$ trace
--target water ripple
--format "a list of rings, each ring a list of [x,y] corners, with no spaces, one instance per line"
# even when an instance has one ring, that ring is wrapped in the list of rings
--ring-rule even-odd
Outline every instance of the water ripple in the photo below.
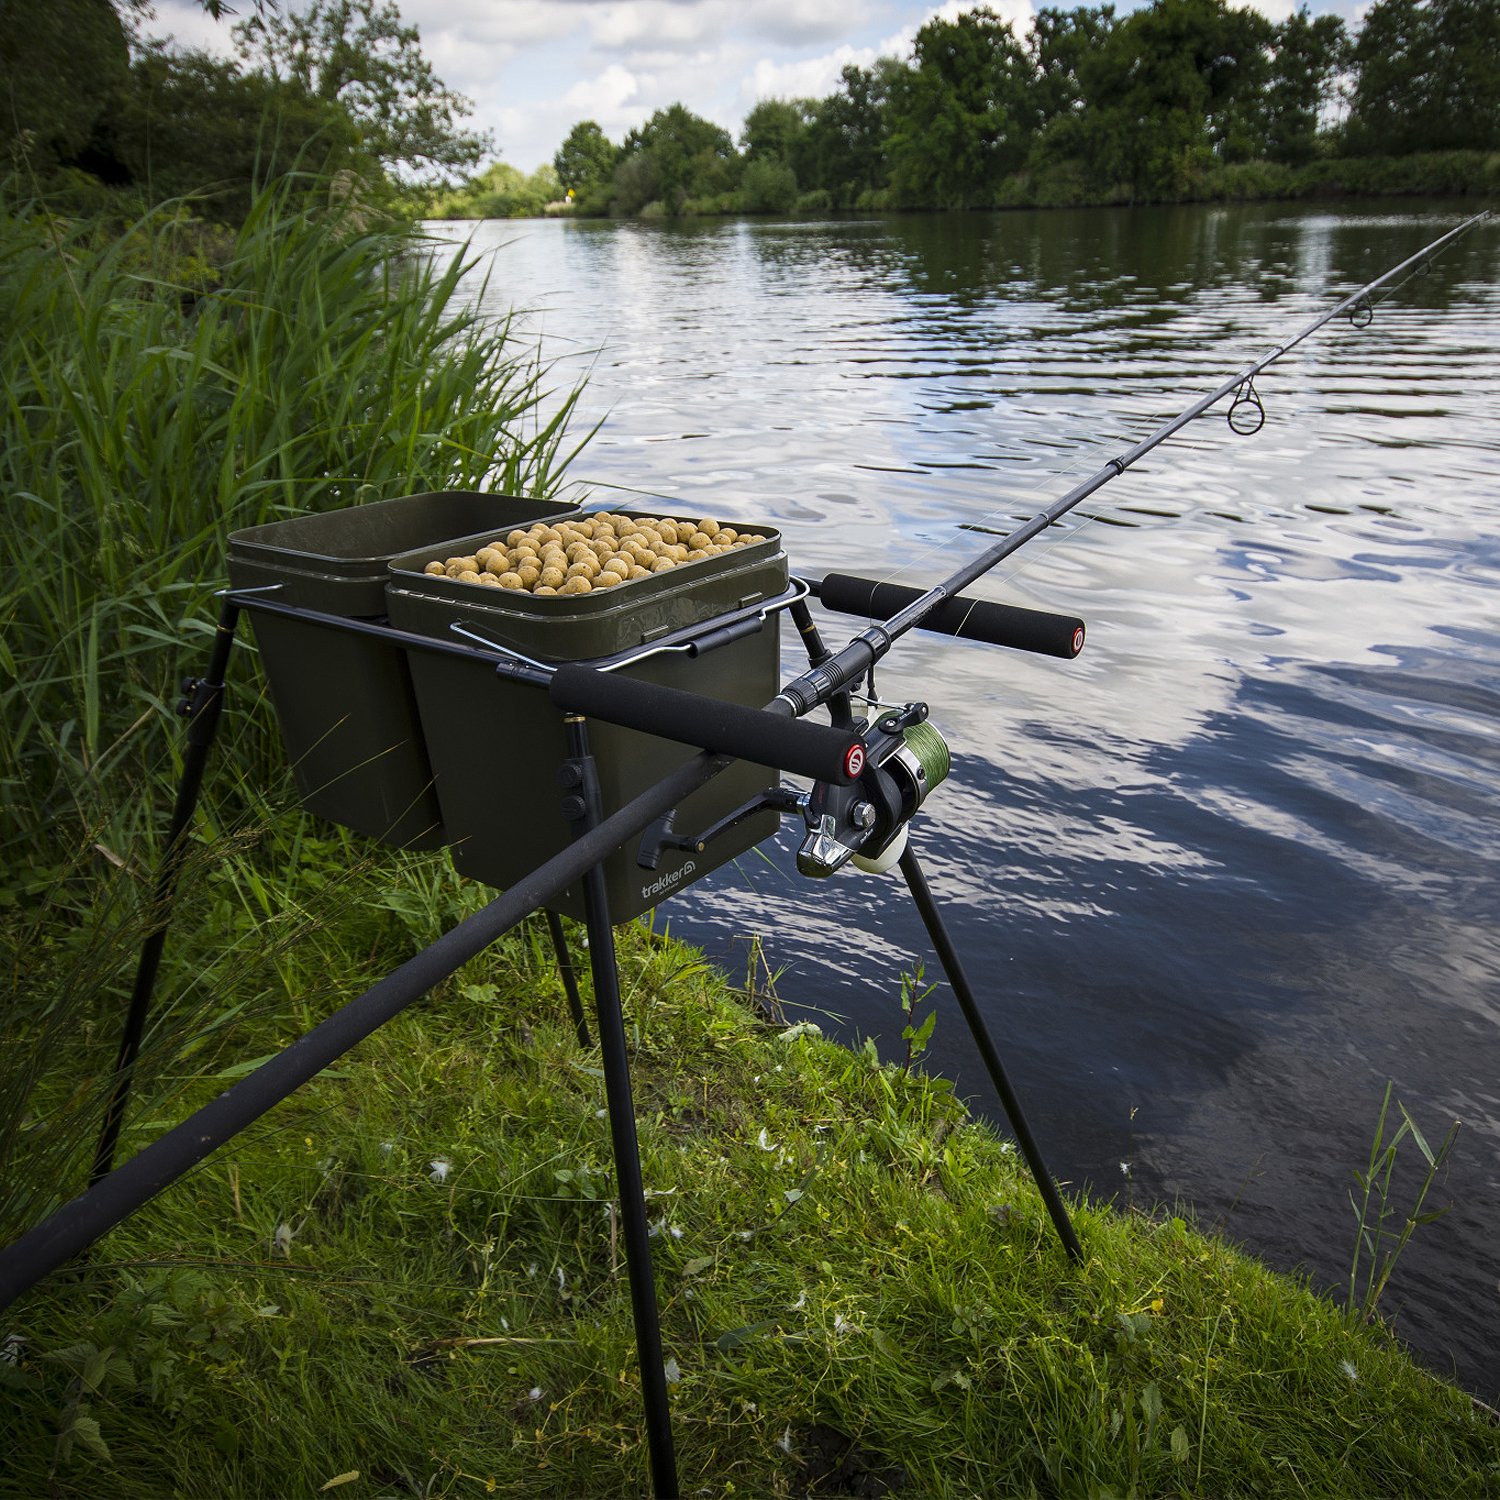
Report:
[[[932,638],[909,638],[880,674],[888,696],[928,698],[955,751],[955,775],[919,819],[915,835],[1058,1174],[1113,1194],[1130,1159],[1136,1195],[1187,1200],[1270,1259],[1333,1286],[1347,1273],[1349,1169],[1364,1157],[1385,1080],[1433,1131],[1458,1114],[1466,1127],[1445,1191],[1459,1206],[1415,1243],[1391,1287],[1403,1331],[1431,1361],[1493,1400],[1500,1382],[1500,589],[1500,226],[1484,226],[1380,306],[1364,332],[1334,325],[1259,377],[1268,422],[1247,440],[1210,414],[977,586],[978,594],[1086,616],[1090,648],[1070,665]],[[1339,298],[1457,222],[1465,205],[1404,201],[1396,208],[1265,205],[798,222],[480,225],[472,230],[495,310],[521,303],[560,389],[588,372],[580,415],[603,425],[576,469],[594,495],[779,524],[797,567],[929,583]],[[763,932],[786,999],[899,1049],[899,976],[931,956],[899,886],[846,872],[815,889],[794,875],[789,830],[759,858],[744,859],[661,909],[676,929],[743,963],[743,934]],[[944,1007],[931,1059],[985,1110],[995,1105],[955,1013]]]

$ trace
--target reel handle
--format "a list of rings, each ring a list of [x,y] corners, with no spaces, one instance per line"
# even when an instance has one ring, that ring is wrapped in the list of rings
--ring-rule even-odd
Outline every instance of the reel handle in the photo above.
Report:
[[[922,629],[1070,660],[1076,657],[1084,646],[1085,626],[1081,619],[959,596],[945,600],[919,623]],[[831,572],[816,590],[824,607],[877,620],[886,620],[923,595],[922,590]]]
[[[716,754],[725,754],[820,781],[848,786],[863,766],[864,748],[858,734],[763,710],[567,664],[556,669],[548,689],[552,701],[559,709],[695,746]]]

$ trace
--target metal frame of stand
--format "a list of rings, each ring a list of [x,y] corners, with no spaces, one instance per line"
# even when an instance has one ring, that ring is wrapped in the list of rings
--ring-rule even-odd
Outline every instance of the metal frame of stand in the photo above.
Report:
[[[618,976],[615,937],[610,919],[603,864],[595,863],[584,876],[584,902],[616,1182],[636,1338],[653,1487],[659,1500],[677,1500],[679,1493],[646,1206]],[[566,793],[562,810],[578,837],[602,822],[602,803],[595,761],[589,751],[586,721],[576,714],[565,717],[569,756],[557,776]]]
[[[653,1494],[660,1500],[679,1500],[679,1488],[613,932],[602,861],[730,763],[731,756],[702,754],[606,821],[584,715],[565,713],[568,756],[559,769],[563,816],[573,825],[573,851],[589,851],[576,872],[556,873],[568,861],[561,855],[429,948],[114,1172],[113,1157],[147,1020],[192,821],[225,698],[227,666],[242,609],[314,615],[291,606],[232,592],[225,595],[206,677],[186,682],[179,710],[188,718],[187,755],[155,887],[151,927],[143,946],[89,1190],[0,1254],[0,1307],[82,1249],[419,995],[425,993],[575,879],[582,878],[598,1034],[638,1355]],[[1079,1241],[1015,1094],[914,852],[908,844],[900,862],[906,881],[1064,1248],[1074,1261],[1083,1259]],[[549,928],[580,1047],[592,1045],[560,918],[547,907]],[[317,615],[318,622],[447,652],[468,649],[417,638],[368,622]],[[788,606],[814,666],[829,656],[800,594]],[[848,696],[832,705],[835,721],[848,719]],[[285,1075],[257,1090],[257,1078],[275,1071]]]

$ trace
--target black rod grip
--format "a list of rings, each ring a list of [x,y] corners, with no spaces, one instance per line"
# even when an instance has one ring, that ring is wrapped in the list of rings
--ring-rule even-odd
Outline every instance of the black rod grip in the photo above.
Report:
[[[567,664],[555,670],[549,689],[552,702],[560,709],[818,780],[848,785],[852,751],[861,744],[853,733],[759,709]]]
[[[1084,643],[1085,627],[1081,619],[959,596],[943,601],[919,623],[921,629],[1066,659],[1077,657]],[[884,621],[923,595],[923,590],[835,573],[824,576],[818,593],[824,607],[834,610]]]

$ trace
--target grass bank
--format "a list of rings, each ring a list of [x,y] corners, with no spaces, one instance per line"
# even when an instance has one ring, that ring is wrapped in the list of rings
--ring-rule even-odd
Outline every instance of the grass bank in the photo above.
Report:
[[[1137,197],[1128,183],[1104,187],[1089,184],[1083,163],[1065,162],[1008,178],[997,201],[996,207],[1047,207],[1132,204],[1146,201],[1171,203],[1359,198],[1393,196],[1482,196],[1500,193],[1500,152],[1452,151],[1377,158],[1327,158],[1296,166],[1264,161],[1220,165],[1186,174],[1169,194],[1147,200]]]
[[[1085,1267],[1066,1263],[1010,1150],[936,1082],[768,1022],[690,954],[636,926],[625,929],[624,982],[683,1472],[689,1493],[954,1495],[1500,1494],[1500,1436],[1465,1397],[1417,1369],[1382,1327],[1351,1326],[1334,1308],[1173,1219],[1080,1210]],[[0,217],[6,387],[0,436],[11,540],[2,568],[0,881],[0,1240],[9,1241],[82,1186],[115,1052],[177,747],[173,679],[197,664],[230,526],[405,492],[483,484],[545,494],[563,461],[563,418],[536,420],[541,374],[459,300],[455,270],[432,274],[406,233],[267,197],[212,262],[186,256],[171,213],[119,231],[11,203]],[[623,1495],[646,1488],[633,1341],[616,1237],[598,1058],[577,1048],[542,938],[517,931],[7,1312],[0,1324],[0,1493],[19,1495]],[[440,857],[396,856],[316,826],[289,803],[284,765],[246,653],[239,660],[121,1153],[153,1138],[461,918],[484,898]]]
[[[1186,1496],[1500,1495],[1500,1432],[1469,1399],[1416,1367],[1384,1327],[1364,1325],[1173,1216],[1078,1209],[1085,1266],[1067,1262],[1010,1144],[968,1114],[947,1085],[778,1022],[679,945],[634,923],[622,931],[622,978],[684,1493],[701,1495]],[[615,1496],[649,1493],[628,1293],[611,1210],[612,1172],[598,1054],[577,1047],[541,925],[518,930],[96,1246],[87,1264],[54,1277],[13,1308],[0,1328],[8,1469],[0,1494],[312,1495],[337,1479],[341,1495]],[[341,918],[319,922],[283,903],[267,915],[277,942],[243,955],[237,982],[260,1002],[204,1031],[194,1052],[155,1072],[126,1141],[144,1142],[483,897],[434,858],[353,866],[337,840],[303,852]],[[40,1143],[78,1109],[77,1081],[108,1052],[105,1006],[57,1044],[22,1135]],[[186,948],[231,900],[239,854],[204,865],[184,915]]]

